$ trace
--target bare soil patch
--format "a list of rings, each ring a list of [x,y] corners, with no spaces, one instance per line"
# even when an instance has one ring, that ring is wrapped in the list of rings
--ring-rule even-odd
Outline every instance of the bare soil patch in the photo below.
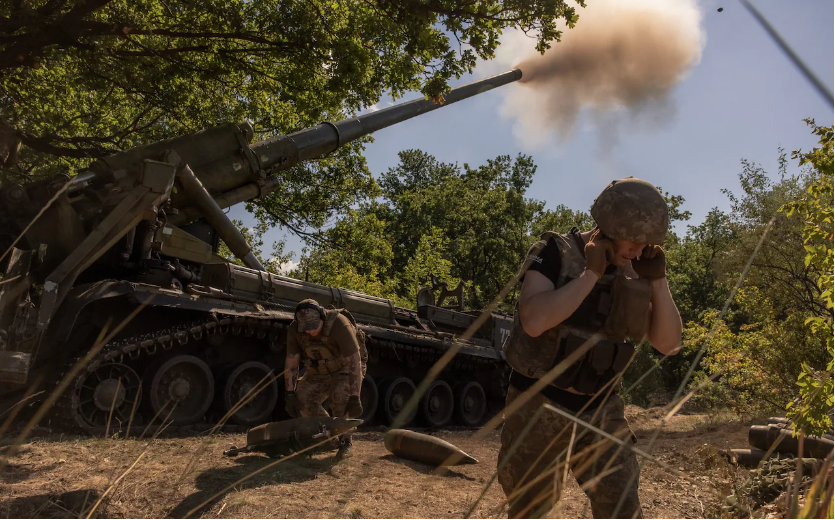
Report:
[[[480,444],[470,439],[474,431],[434,432],[477,458],[480,464],[457,467],[443,476],[434,475],[429,466],[400,459],[385,451],[381,430],[356,433],[353,457],[337,462],[332,453],[322,453],[309,457],[300,456],[270,466],[274,461],[260,454],[228,458],[221,453],[231,445],[243,445],[244,434],[149,440],[88,438],[48,434],[30,439],[11,460],[0,476],[0,517],[76,517],[104,496],[93,516],[119,518],[157,518],[190,516],[211,518],[360,517],[463,517],[493,477],[500,442],[498,430]],[[707,415],[676,416],[659,435],[651,453],[700,483],[688,482],[648,462],[642,466],[640,492],[645,516],[699,518],[717,515],[720,494],[728,492],[733,469],[710,455],[712,450],[746,446],[747,426],[736,423],[714,424]],[[663,415],[658,411],[629,407],[628,414],[641,448],[646,449]],[[552,517],[591,517],[587,499],[572,479]],[[474,517],[506,517],[504,496],[498,482],[492,482],[474,512]],[[258,470],[257,474],[227,490],[234,483]]]

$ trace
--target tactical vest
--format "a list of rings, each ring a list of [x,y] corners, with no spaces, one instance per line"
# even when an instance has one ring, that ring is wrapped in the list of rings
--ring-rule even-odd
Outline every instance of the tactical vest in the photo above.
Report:
[[[539,378],[580,348],[591,338],[594,343],[590,350],[571,365],[551,382],[555,387],[588,395],[594,394],[627,367],[634,353],[634,341],[640,341],[645,336],[651,292],[650,281],[636,277],[630,263],[611,274],[604,274],[574,313],[562,323],[534,338],[525,333],[520,321],[518,302],[511,334],[503,347],[506,360],[515,371],[528,378]],[[563,286],[581,275],[586,265],[583,241],[576,229],[567,234],[546,232],[532,248],[521,269],[525,272],[552,237],[560,250],[561,266],[555,289]]]
[[[343,373],[347,374],[349,370],[345,359],[339,350],[338,346],[331,346],[328,341],[334,325],[337,321],[337,316],[341,314],[347,317],[354,329],[359,347],[363,377],[365,375],[368,356],[365,341],[365,333],[359,329],[353,316],[345,309],[327,309],[325,313],[325,318],[321,333],[315,338],[303,333],[298,333],[298,342],[301,351],[304,355],[306,372],[312,374],[326,375]]]

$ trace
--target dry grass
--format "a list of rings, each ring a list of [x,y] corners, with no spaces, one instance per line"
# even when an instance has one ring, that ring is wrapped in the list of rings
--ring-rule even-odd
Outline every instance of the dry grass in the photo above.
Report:
[[[49,435],[32,438],[12,457],[0,481],[0,517],[68,517],[85,512],[146,449],[147,453],[102,502],[95,516],[121,518],[180,517],[237,480],[272,462],[264,456],[252,455],[230,459],[222,456],[223,449],[242,444],[243,435],[217,435],[207,438],[171,438],[152,441],[83,438]],[[212,501],[197,514],[206,518],[361,517],[463,517],[495,469],[499,443],[499,431],[492,432],[483,443],[470,440],[471,431],[445,431],[437,434],[480,459],[480,464],[459,467],[441,477],[433,475],[431,467],[393,457],[383,447],[382,432],[370,431],[356,434],[354,456],[337,463],[329,452],[279,463]],[[646,517],[705,517],[716,504],[715,490],[729,486],[728,468],[705,466],[705,457],[696,451],[705,443],[720,449],[746,445],[745,425],[712,423],[704,415],[675,417],[664,430],[653,452],[662,460],[705,484],[699,488],[654,466],[646,464],[641,475],[641,496]],[[585,497],[571,479],[563,500],[552,516],[587,517],[591,514]],[[501,488],[494,483],[474,512],[475,517],[506,516]],[[660,412],[629,407],[632,423],[638,438],[646,441],[659,420]],[[192,469],[174,488],[200,443],[206,443]]]

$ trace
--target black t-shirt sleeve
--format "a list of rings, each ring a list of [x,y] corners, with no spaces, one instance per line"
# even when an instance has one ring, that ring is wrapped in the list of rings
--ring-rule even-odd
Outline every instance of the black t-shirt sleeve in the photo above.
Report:
[[[531,254],[529,257],[533,260],[529,266],[529,270],[536,271],[546,276],[556,287],[559,273],[561,268],[561,259],[559,247],[556,243],[553,237],[550,237],[544,248],[541,249],[537,255]]]

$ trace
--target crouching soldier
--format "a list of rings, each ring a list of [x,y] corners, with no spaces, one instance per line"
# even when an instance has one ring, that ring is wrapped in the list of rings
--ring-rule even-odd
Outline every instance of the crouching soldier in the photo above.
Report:
[[[325,310],[314,299],[300,301],[295,310],[295,320],[289,325],[285,366],[285,409],[291,417],[329,416],[321,404],[330,397],[330,408],[334,417],[359,417],[363,411],[360,399],[360,393],[367,357],[361,335],[346,310],[337,309]],[[349,433],[341,436],[338,457],[343,458],[350,455],[351,437]],[[299,379],[300,363],[304,355],[305,374]]]

